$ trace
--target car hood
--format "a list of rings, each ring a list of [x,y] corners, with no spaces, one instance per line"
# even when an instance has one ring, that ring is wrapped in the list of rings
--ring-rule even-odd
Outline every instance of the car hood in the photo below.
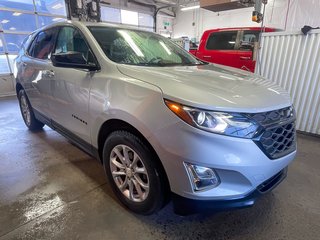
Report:
[[[164,98],[181,103],[185,105],[197,107],[209,110],[240,112],[247,112],[247,113],[268,111],[282,108],[292,105],[291,100],[289,95],[283,90],[271,82],[257,75],[242,70],[215,64],[192,66],[162,67],[149,67],[135,66],[119,64],[118,68],[121,73],[125,75],[154,85],[160,88],[163,93]]]

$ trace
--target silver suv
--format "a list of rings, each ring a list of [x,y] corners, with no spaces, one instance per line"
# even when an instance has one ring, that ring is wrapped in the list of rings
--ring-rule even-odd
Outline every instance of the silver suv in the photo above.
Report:
[[[166,38],[150,32],[99,23],[85,23],[69,21],[48,26],[33,33],[26,39],[14,64],[14,75],[16,79],[16,90],[24,121],[30,130],[40,130],[45,124],[71,140],[82,149],[102,162],[110,183],[117,197],[128,209],[141,214],[153,214],[172,199],[175,212],[184,215],[210,209],[215,210],[245,207],[253,205],[258,196],[271,190],[285,178],[287,166],[296,156],[295,116],[290,97],[281,89],[259,76],[233,68],[201,62]]]

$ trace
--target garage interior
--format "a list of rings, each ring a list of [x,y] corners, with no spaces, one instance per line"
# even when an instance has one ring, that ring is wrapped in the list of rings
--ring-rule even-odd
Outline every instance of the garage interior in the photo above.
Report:
[[[232,1],[158,0],[103,0],[99,1],[83,0],[49,0],[45,1],[23,0],[0,0],[0,193],[0,240],[5,239],[319,239],[320,233],[320,161],[320,52],[320,30],[316,29],[320,24],[319,16],[320,3],[310,0],[237,1],[237,7]],[[85,153],[58,133],[46,126],[42,131],[33,133],[26,128],[22,119],[16,94],[13,62],[18,53],[23,39],[35,30],[53,22],[64,21],[70,18],[74,20],[89,21],[99,21],[133,27],[156,33],[169,38],[187,50],[191,49],[190,41],[198,45],[204,31],[217,28],[266,27],[277,29],[275,33],[265,33],[261,35],[256,57],[255,73],[267,78],[289,92],[295,107],[297,119],[297,155],[294,161],[290,164],[287,178],[274,190],[263,197],[252,207],[239,210],[181,216],[174,214],[171,203],[154,215],[148,216],[137,215],[124,208],[116,198],[107,181],[104,170],[100,163]],[[315,28],[304,34],[301,30],[305,25]],[[252,14],[258,9],[259,15]],[[253,20],[253,15],[259,18]]]

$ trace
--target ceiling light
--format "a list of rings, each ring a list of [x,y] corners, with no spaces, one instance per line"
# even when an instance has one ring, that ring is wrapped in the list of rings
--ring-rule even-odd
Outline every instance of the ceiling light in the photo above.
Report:
[[[64,6],[60,3],[57,4],[51,7],[53,9],[59,9],[63,7]]]
[[[11,15],[15,16],[19,16],[23,13],[17,12],[15,12]]]
[[[0,22],[3,24],[10,22],[9,20],[5,19],[4,19]]]
[[[186,11],[200,8],[200,5],[194,5],[196,6],[185,7],[181,8],[181,11]]]

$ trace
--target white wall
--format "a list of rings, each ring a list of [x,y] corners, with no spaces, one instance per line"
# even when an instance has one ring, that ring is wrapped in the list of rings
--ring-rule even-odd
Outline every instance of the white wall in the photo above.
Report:
[[[176,38],[184,36],[187,36],[192,39],[193,38],[200,39],[203,32],[208,29],[231,27],[243,27],[256,26],[258,27],[262,25],[251,21],[251,19],[253,8],[243,8],[234,10],[219,12],[214,12],[203,9],[199,9],[183,12],[178,10],[173,27],[173,37]],[[320,0],[270,0],[266,6],[265,21],[265,26],[269,27],[273,27],[285,30],[297,30],[305,25],[316,26],[314,27],[320,26],[320,20],[319,16],[320,8]]]
[[[233,10],[217,13],[213,12],[203,9],[198,9],[190,11],[184,11],[186,12],[179,11],[175,19],[173,27],[173,34],[174,38],[178,38],[184,36],[188,36],[190,39],[195,38],[199,40],[203,32],[208,29],[229,27],[233,27],[238,26],[238,27],[245,26],[258,26],[260,25],[253,22],[245,19],[247,18],[251,18],[252,8],[247,8],[239,10]]]
[[[320,52],[320,30],[312,30],[306,37],[300,32],[288,32],[266,33],[262,35],[261,49],[257,63],[255,72],[267,78],[272,82],[277,84],[290,93],[296,112],[297,121],[296,126],[297,130],[303,131],[320,135],[320,113],[319,109],[320,105],[320,55],[315,53]]]
[[[287,30],[294,30],[299,29],[305,25],[309,25],[315,27],[320,27],[320,16],[319,18],[320,10],[320,1],[318,0],[291,0],[290,5],[289,11],[288,18]]]
[[[161,34],[167,37],[172,37],[173,29],[174,17],[164,15],[160,14],[158,14],[157,17],[157,33],[160,34]]]

